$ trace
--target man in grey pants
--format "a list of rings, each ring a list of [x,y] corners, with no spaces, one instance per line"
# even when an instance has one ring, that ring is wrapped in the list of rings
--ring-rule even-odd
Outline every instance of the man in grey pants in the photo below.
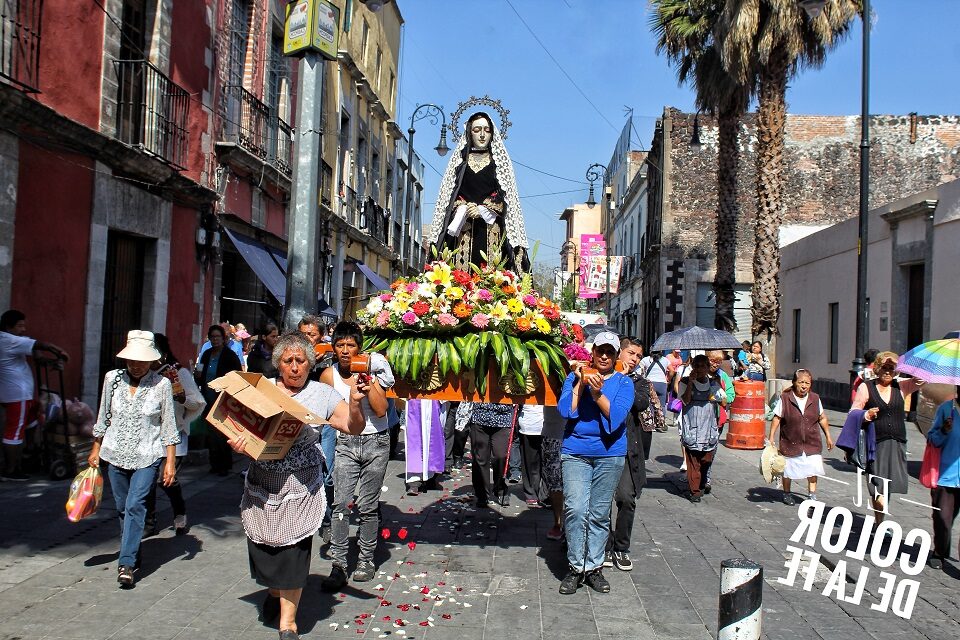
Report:
[[[359,326],[351,322],[341,322],[336,326],[332,339],[336,363],[321,374],[321,381],[331,385],[347,399],[360,376],[373,375],[369,396],[360,403],[366,420],[366,426],[360,435],[337,434],[334,470],[334,501],[331,528],[331,543],[328,554],[332,561],[331,573],[321,584],[322,590],[331,592],[340,590],[347,582],[347,575],[351,503],[355,504],[359,514],[358,546],[360,555],[352,578],[357,582],[370,581],[375,575],[374,554],[378,540],[380,520],[379,502],[390,452],[390,437],[386,391],[395,381],[386,359],[378,354],[371,354],[371,374],[350,372],[350,362],[359,355],[362,336]]]

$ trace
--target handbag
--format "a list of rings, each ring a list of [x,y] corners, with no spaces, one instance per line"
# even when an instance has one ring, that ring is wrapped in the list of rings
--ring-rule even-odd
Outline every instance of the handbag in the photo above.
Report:
[[[103,488],[103,479],[98,467],[89,467],[77,475],[71,483],[67,501],[65,507],[68,519],[72,522],[77,522],[96,513],[101,503]]]
[[[933,445],[931,442],[927,441],[923,456],[919,475],[919,479],[922,485],[927,488],[932,489],[936,488],[938,485],[941,454],[941,449]]]
[[[681,399],[673,394],[672,392],[668,392],[667,397],[667,407],[668,411],[678,414],[681,413],[683,405]]]

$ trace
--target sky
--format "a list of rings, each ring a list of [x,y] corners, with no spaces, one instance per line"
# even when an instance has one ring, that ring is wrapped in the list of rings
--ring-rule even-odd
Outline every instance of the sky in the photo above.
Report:
[[[667,105],[692,112],[695,97],[689,86],[678,86],[674,69],[655,50],[655,37],[649,26],[650,12],[647,0],[396,0],[404,19],[397,120],[404,131],[417,104],[432,103],[442,106],[449,115],[468,97],[488,95],[501,100],[513,123],[505,143],[514,163],[529,242],[542,242],[534,261],[549,267],[557,265],[566,227],[558,218],[565,207],[587,200],[586,167],[596,162],[607,164],[630,107],[642,148],[649,146],[657,119]],[[960,0],[872,0],[870,113],[875,114],[960,114],[960,41],[955,34],[960,22]],[[789,113],[839,115],[860,113],[861,25],[858,19],[850,36],[829,55],[824,68],[804,71],[791,81],[787,96]],[[435,154],[440,128],[423,119],[416,123],[415,149],[426,162],[424,222],[429,224],[442,173],[449,159]]]

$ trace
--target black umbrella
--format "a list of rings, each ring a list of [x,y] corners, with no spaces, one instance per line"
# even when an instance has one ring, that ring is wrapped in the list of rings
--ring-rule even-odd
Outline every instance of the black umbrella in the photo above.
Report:
[[[726,331],[695,326],[672,331],[661,335],[651,347],[651,351],[670,351],[676,349],[697,349],[701,350],[724,349],[735,349],[741,347],[741,342],[732,334]]]

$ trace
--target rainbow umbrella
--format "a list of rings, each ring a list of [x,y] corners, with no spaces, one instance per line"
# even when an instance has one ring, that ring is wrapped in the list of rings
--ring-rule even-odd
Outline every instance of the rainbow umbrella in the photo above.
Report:
[[[928,382],[955,385],[960,385],[960,339],[956,338],[937,340],[924,343],[912,349],[899,357],[898,369],[902,372],[912,375]]]

